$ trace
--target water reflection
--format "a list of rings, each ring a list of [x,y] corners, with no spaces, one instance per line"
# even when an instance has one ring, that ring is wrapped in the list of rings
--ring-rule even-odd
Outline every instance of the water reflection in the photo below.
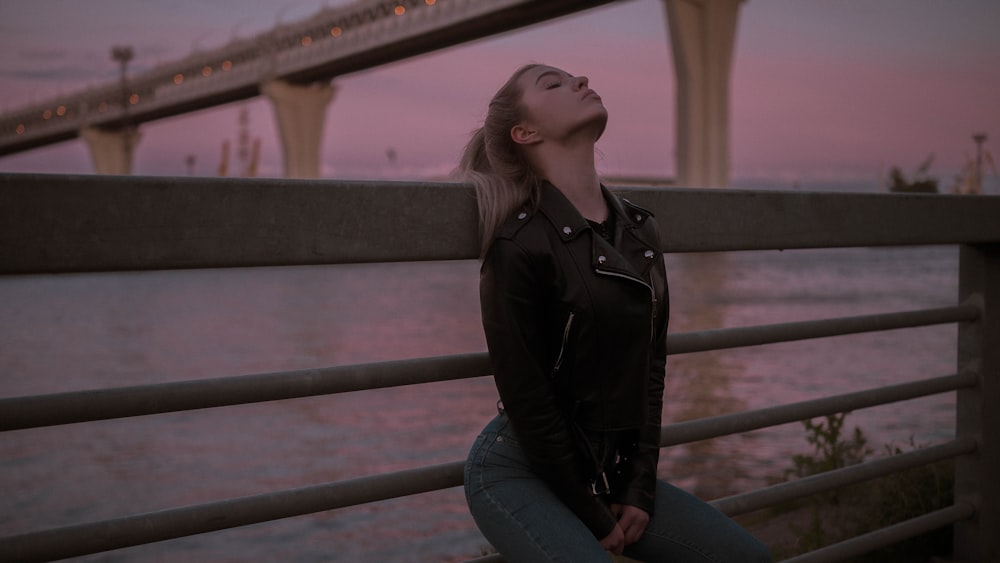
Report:
[[[689,354],[669,355],[667,367],[667,387],[664,411],[664,422],[678,422],[744,410],[747,403],[734,393],[733,384],[743,373],[743,364],[728,357],[723,350]],[[720,298],[726,291],[727,255],[723,253],[703,253],[676,256],[670,261],[671,307],[671,332],[686,332],[727,327],[725,308],[719,306]],[[734,470],[740,466],[735,459],[743,448],[733,448],[726,437],[670,447],[664,451],[660,476],[704,498],[712,498],[732,492]]]

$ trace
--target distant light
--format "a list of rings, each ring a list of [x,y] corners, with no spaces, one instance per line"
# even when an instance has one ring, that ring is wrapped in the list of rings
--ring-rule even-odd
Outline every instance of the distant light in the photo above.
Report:
[[[222,62],[221,67],[222,71],[227,71],[231,69],[233,65],[232,61],[230,60],[226,60]]]
[[[404,14],[405,14],[406,10],[405,6],[401,5],[397,5],[394,10],[395,15],[400,16]]]
[[[201,72],[202,76],[206,77],[210,76],[212,72],[212,68],[209,66],[204,66]]]
[[[311,36],[306,35],[308,36],[303,36],[300,41],[301,45],[304,46],[308,46],[312,43],[312,39]]]
[[[338,26],[334,26],[330,31],[330,35],[334,37],[339,37],[343,32],[342,28]]]
[[[437,0],[425,0],[425,4],[428,6],[432,6],[435,5],[436,1]]]
[[[56,115],[60,116],[64,116],[66,113],[66,107],[62,105],[61,105],[57,107],[56,111]]]
[[[133,105],[137,104],[139,101],[139,94],[135,93],[133,93],[129,98],[129,102],[132,106]]]
[[[51,118],[52,116],[52,111],[48,109],[44,110],[44,111],[42,115],[43,119],[47,120]]]
[[[184,78],[183,74],[179,73],[174,75],[173,79],[173,83],[177,85],[182,84],[184,80]]]
[[[25,133],[26,129],[24,124],[18,124],[15,130],[16,134],[20,135]]]

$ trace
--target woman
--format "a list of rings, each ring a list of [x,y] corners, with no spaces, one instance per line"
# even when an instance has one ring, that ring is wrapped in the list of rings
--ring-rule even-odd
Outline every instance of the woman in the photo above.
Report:
[[[510,563],[565,561],[573,563],[608,562],[608,551],[645,561],[770,561],[767,549],[728,518],[696,498],[656,479],[663,392],[668,305],[665,272],[655,222],[651,213],[612,194],[600,184],[594,165],[594,146],[606,127],[608,113],[586,79],[546,65],[529,65],[519,69],[493,97],[483,127],[474,134],[463,155],[459,172],[476,186],[482,239],[481,302],[484,328],[499,395],[498,415],[476,440],[465,467],[467,503],[481,531]]]

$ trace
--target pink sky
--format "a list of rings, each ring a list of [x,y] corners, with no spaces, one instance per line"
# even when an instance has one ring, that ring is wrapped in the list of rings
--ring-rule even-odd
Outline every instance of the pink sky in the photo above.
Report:
[[[742,7],[732,81],[731,145],[733,182],[767,178],[781,185],[839,180],[876,183],[892,164],[911,172],[932,152],[936,157],[931,171],[946,188],[975,148],[970,134],[982,131],[992,136],[985,146],[1000,157],[1000,1],[990,0],[850,0],[815,2],[796,0],[748,0]],[[339,91],[327,111],[322,170],[324,178],[429,178],[451,171],[470,130],[481,120],[488,98],[516,67],[527,62],[546,62],[589,77],[611,113],[610,125],[599,146],[604,174],[670,176],[675,172],[673,72],[663,8],[660,0],[634,0],[614,4],[520,31],[336,79]],[[299,0],[255,8],[240,0],[93,0],[86,2],[0,0],[0,110],[7,110],[116,78],[117,68],[108,55],[111,44],[132,44],[136,71],[269,28],[277,22],[299,20],[336,1]],[[280,151],[269,101],[257,99],[143,125],[134,168],[137,174],[186,174],[185,157],[195,154],[197,174],[215,175],[222,141],[236,142],[239,110],[249,110],[251,134],[262,141],[261,176],[281,176]],[[82,141],[76,140],[0,158],[0,171],[89,173],[93,170]],[[398,157],[391,164],[385,154],[391,147]]]

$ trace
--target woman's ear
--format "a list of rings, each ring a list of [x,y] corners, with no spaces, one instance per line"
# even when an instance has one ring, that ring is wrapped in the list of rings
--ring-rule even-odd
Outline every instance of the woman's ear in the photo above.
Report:
[[[541,141],[540,137],[537,130],[528,127],[523,124],[519,124],[512,127],[510,134],[513,141],[518,144],[528,145],[529,144],[535,144]]]

